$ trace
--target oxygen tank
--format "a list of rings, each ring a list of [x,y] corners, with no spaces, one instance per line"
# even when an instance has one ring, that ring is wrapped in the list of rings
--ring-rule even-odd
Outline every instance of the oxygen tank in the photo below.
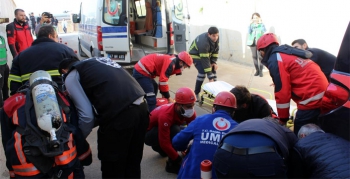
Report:
[[[30,77],[29,81],[32,88],[32,96],[38,125],[42,130],[48,132],[50,135],[50,142],[51,146],[55,148],[59,146],[59,142],[56,137],[56,131],[61,127],[63,122],[55,91],[52,85],[44,83],[39,83],[34,86],[32,86],[33,83],[39,80],[52,81],[52,79],[48,72],[40,70],[33,73]]]

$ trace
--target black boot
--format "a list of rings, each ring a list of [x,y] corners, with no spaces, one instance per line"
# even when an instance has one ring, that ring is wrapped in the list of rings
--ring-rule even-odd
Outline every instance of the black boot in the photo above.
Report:
[[[260,78],[261,77],[263,77],[263,72],[261,70],[259,73]]]
[[[181,167],[181,163],[182,159],[180,156],[175,160],[171,160],[169,157],[168,160],[166,162],[166,166],[165,168],[166,172],[171,173],[178,174]]]

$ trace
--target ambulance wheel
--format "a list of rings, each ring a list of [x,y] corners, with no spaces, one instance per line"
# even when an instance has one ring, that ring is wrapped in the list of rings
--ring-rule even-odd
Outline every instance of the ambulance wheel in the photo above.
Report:
[[[87,56],[82,50],[80,42],[80,40],[78,46],[80,56],[83,57],[87,57]]]

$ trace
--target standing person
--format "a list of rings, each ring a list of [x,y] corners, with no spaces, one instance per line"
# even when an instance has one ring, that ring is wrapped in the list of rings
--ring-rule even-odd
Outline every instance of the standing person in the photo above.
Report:
[[[189,52],[194,61],[195,66],[198,72],[195,88],[195,92],[198,102],[199,98],[199,94],[201,90],[201,87],[206,76],[206,74],[210,82],[216,81],[217,79],[216,72],[218,68],[217,61],[219,49],[219,32],[218,28],[214,27],[210,27],[207,32],[200,35],[196,37],[196,38],[192,43],[190,47]]]
[[[237,85],[229,91],[236,96],[237,104],[237,108],[235,112],[234,118],[236,122],[242,122],[249,119],[258,118],[270,117],[274,116],[275,117],[277,116],[272,109],[272,108],[269,104],[266,99],[259,95],[253,94],[250,93],[248,89],[244,86]]]
[[[34,15],[33,11],[32,13],[31,11],[30,15],[31,29],[32,35],[35,35],[36,21]]]
[[[297,142],[297,138],[292,131],[280,125],[276,119],[272,118],[265,118],[263,119],[249,119],[239,124],[223,137],[214,156],[213,167],[218,178],[287,178],[287,173],[289,156],[293,146]]]
[[[147,105],[144,101],[145,92],[133,77],[124,69],[118,64],[107,58],[91,58],[81,61],[80,62],[76,57],[62,61],[59,68],[61,73],[66,75],[64,80],[66,88],[76,107],[79,114],[79,128],[82,130],[84,137],[87,137],[93,128],[95,122],[94,111],[99,124],[98,135],[98,157],[101,161],[102,178],[141,178],[141,173],[140,164],[142,159],[145,135],[147,127],[149,123],[149,114]]]
[[[9,77],[6,74],[6,65],[8,69],[7,62],[7,54],[6,43],[5,38],[0,35],[0,89],[4,89],[3,88],[5,85],[6,80],[7,82],[6,76]],[[0,90],[0,109],[3,105],[3,101],[7,99],[8,97],[8,93],[6,97],[6,92],[2,90]]]
[[[41,18],[41,14],[39,13],[37,18],[36,21],[37,24],[40,24]]]
[[[294,121],[294,131],[296,135],[302,125],[309,123],[317,123],[317,119],[320,113],[320,108],[322,104],[322,98],[328,85],[328,81],[317,64],[307,58],[311,57],[311,53],[307,51],[297,49],[287,45],[280,46],[274,33],[267,33],[258,40],[257,47],[259,52],[263,58],[262,63],[264,65],[268,68],[271,76],[274,83],[277,112],[281,122],[285,124],[288,120],[289,116],[290,100],[292,99],[297,105],[297,109],[296,117]]]
[[[321,128],[314,124],[307,124],[302,126],[298,133],[299,141],[295,145],[292,152],[291,163],[290,169],[292,178],[350,178],[350,165],[349,167],[350,159],[350,143],[342,138],[333,134],[329,133],[325,133]]]
[[[237,107],[236,103],[236,99],[234,95],[229,92],[224,91],[217,94],[214,100],[212,110],[212,114],[208,114],[201,116],[197,118],[193,121],[183,130],[179,133],[173,138],[172,143],[174,147],[177,151],[182,151],[189,150],[189,151],[184,158],[177,178],[201,178],[200,163],[204,160],[208,160],[213,161],[214,154],[217,148],[221,138],[238,124],[232,118],[234,114]],[[216,178],[215,171],[212,175],[212,178]],[[191,146],[188,150],[187,148],[189,144]],[[193,140],[192,144],[189,143]]]
[[[322,71],[326,77],[329,82],[330,76],[330,75],[334,67],[336,59],[336,56],[333,55],[323,50],[316,48],[309,48],[308,45],[304,39],[297,39],[292,42],[292,46],[296,48],[306,50],[311,52],[312,53],[312,57],[311,55],[310,60],[314,61],[315,63],[319,65]]]
[[[24,84],[28,81],[31,74],[32,73],[38,70],[43,70],[47,71],[51,75],[53,80],[60,86],[62,85],[62,80],[61,76],[58,71],[58,67],[61,61],[65,58],[77,57],[73,50],[65,45],[58,43],[58,38],[57,33],[52,26],[44,26],[40,28],[37,38],[33,43],[33,45],[21,53],[13,59],[12,65],[9,77],[9,82],[10,94],[12,95]]]
[[[38,33],[41,27],[47,25],[51,25],[51,20],[52,14],[51,14],[48,12],[43,12],[41,16],[40,20],[35,29],[35,33],[37,37],[38,35]]]
[[[181,130],[179,125],[187,125],[196,118],[196,114],[194,108],[194,104],[196,100],[193,90],[189,88],[184,87],[177,90],[175,96],[175,103],[162,105],[157,108],[151,112],[150,118],[150,122],[147,131],[145,139],[145,144],[151,146],[153,150],[157,152],[164,157],[168,156],[165,170],[170,173],[178,173],[182,159],[181,157],[173,147],[172,142],[173,137]]]
[[[26,18],[25,11],[21,9],[17,9],[14,11],[15,17],[14,22],[7,24],[6,27],[8,45],[10,49],[11,53],[14,59],[21,51],[22,51],[31,46],[33,41],[33,38],[31,34],[30,28],[27,22],[26,23]]]
[[[260,14],[255,12],[255,13],[252,14],[251,18],[251,22],[248,28],[248,32],[249,36],[248,38],[247,45],[250,46],[251,51],[254,64],[256,71],[254,75],[254,76],[258,76],[263,77],[263,71],[262,73],[263,65],[259,62],[261,61],[260,57],[258,55],[257,48],[256,50],[256,45],[258,40],[266,31],[266,29],[261,19]],[[259,59],[260,61],[258,61],[258,57]]]
[[[133,76],[136,80],[141,86],[146,93],[146,98],[150,112],[156,107],[156,98],[158,90],[158,86],[154,79],[159,75],[159,90],[163,97],[168,99],[169,102],[173,102],[173,100],[170,96],[169,90],[168,81],[171,75],[175,74],[177,75],[181,75],[183,70],[190,67],[192,65],[193,61],[191,57],[186,51],[178,53],[180,54],[173,56],[162,54],[151,54],[144,57],[135,65],[133,72]]]
[[[64,33],[67,33],[67,23],[65,19],[63,19],[62,22],[62,26]]]

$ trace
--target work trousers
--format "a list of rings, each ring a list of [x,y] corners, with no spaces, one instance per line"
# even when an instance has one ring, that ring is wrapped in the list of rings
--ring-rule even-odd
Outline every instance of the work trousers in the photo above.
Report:
[[[6,68],[7,64],[3,64],[5,65],[0,65],[0,89],[2,89],[5,84],[4,83],[8,80],[4,79],[6,78],[5,74],[6,72]],[[0,90],[0,107],[4,106],[3,105],[4,97],[3,92],[4,91]]]
[[[197,68],[198,73],[196,81],[195,90],[195,94],[199,94],[201,90],[201,87],[205,79],[206,75],[206,74],[203,67],[202,62],[201,64],[200,60],[195,60],[194,65],[195,63],[196,70]],[[215,82],[217,80],[216,71],[214,69],[214,67],[212,67],[212,76],[207,76],[209,80],[212,79],[214,79]]]
[[[164,157],[168,155],[161,149],[159,142],[159,132],[158,127],[154,127],[146,133],[145,140],[145,144],[152,147],[153,150],[157,152]],[[180,126],[176,125],[172,125],[170,129],[170,135],[171,141],[175,135],[181,131],[181,130]]]
[[[320,109],[318,108],[316,109],[306,110],[302,110],[298,109],[296,113],[296,117],[294,121],[294,130],[293,130],[296,135],[298,134],[298,132],[302,126],[306,124],[311,123],[318,125],[318,117],[320,113]]]
[[[102,118],[98,132],[98,157],[101,161],[102,178],[141,178],[141,173],[140,164],[142,159],[143,153],[144,142],[146,130],[149,124],[149,114],[147,104],[144,102],[139,105],[131,105],[125,109],[112,120],[105,124]]]
[[[158,86],[157,82],[153,79],[149,77],[143,75],[136,70],[134,68],[133,72],[133,76],[140,85],[146,94],[146,96],[145,98],[147,102],[149,111],[152,112],[156,107],[156,98],[158,90]]]

